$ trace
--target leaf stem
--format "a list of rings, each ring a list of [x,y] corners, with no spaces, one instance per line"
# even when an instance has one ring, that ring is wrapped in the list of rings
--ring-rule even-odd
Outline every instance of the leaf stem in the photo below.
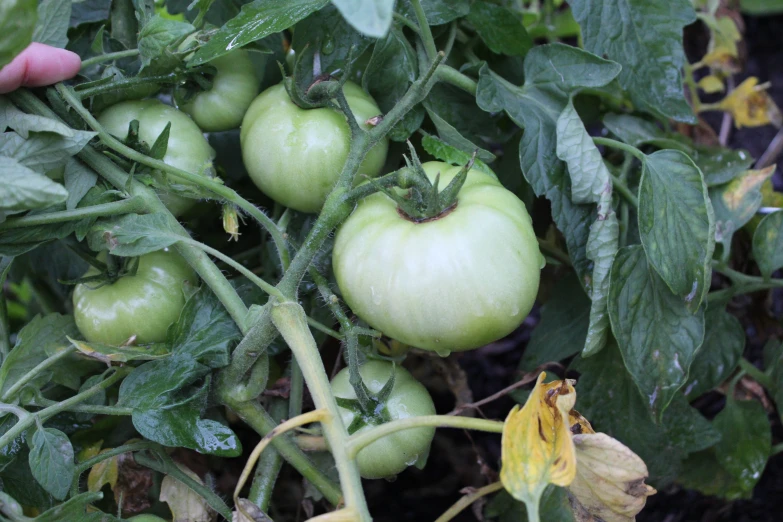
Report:
[[[475,490],[463,496],[445,512],[434,521],[437,522],[446,522],[450,521],[469,506],[479,499],[485,496],[503,489],[503,484],[499,481]]]
[[[137,56],[139,53],[139,49],[130,49],[128,50],[98,55],[82,61],[81,69],[82,71],[96,64],[119,59]]]
[[[739,358],[739,368],[746,373],[764,387],[768,390],[772,390],[775,388],[775,384],[770,376],[759,369],[744,357]]]
[[[42,372],[77,350],[72,344],[64,349],[45,359],[27,372],[9,388],[5,392],[0,400],[3,402],[8,402],[32,380]]]
[[[268,511],[276,481],[281,468],[283,460],[280,454],[273,446],[266,451],[261,457],[257,466],[253,481],[247,498],[264,512]],[[272,398],[269,409],[273,419],[278,423],[285,417],[287,408],[285,401],[281,399]]]
[[[593,142],[597,145],[602,145],[617,149],[630,153],[640,161],[644,163],[646,159],[646,155],[642,151],[635,147],[613,139],[601,137],[593,137]]]
[[[129,89],[144,85],[154,84],[161,85],[173,85],[179,82],[181,78],[180,74],[174,73],[155,76],[140,76],[120,79],[92,87],[87,87],[81,90],[74,91],[76,97],[80,100],[111,92],[116,93]]]
[[[0,437],[0,448],[4,448],[7,445],[37,421],[44,422],[51,417],[63,411],[66,411],[73,406],[86,400],[100,391],[112,385],[123,378],[133,369],[129,367],[123,367],[115,370],[113,374],[103,381],[91,387],[84,391],[54,405],[29,415],[25,418],[21,419]]]
[[[475,96],[477,92],[477,82],[468,76],[462,73],[450,66],[443,64],[439,66],[437,74],[439,80],[459,88],[472,95]]]
[[[132,213],[144,213],[148,211],[142,198],[135,196],[123,200],[62,211],[39,214],[28,215],[16,218],[10,218],[0,225],[0,230],[13,229],[59,223],[89,218],[93,218]]]
[[[353,459],[360,450],[379,439],[395,432],[420,427],[446,427],[468,429],[497,433],[502,433],[504,423],[500,421],[494,421],[482,419],[457,416],[438,415],[411,417],[382,424],[369,430],[358,433],[350,437],[347,444],[347,454]]]
[[[639,203],[637,198],[623,180],[613,174],[610,174],[613,184],[613,188],[618,191],[623,198],[630,204],[636,208],[638,208]]]
[[[429,59],[434,59],[437,53],[437,50],[432,33],[422,6],[420,0],[410,0],[410,3],[413,8],[419,29],[419,33],[424,45]]]
[[[562,250],[552,243],[539,237],[537,237],[538,244],[541,250],[546,253],[550,255],[555,259],[561,262],[566,266],[572,266],[571,260],[567,253]]]
[[[77,464],[74,473],[73,481],[71,487],[70,496],[73,497],[79,493],[79,486],[80,476],[87,470],[99,463],[110,458],[126,453],[157,448],[158,444],[148,441],[141,441],[124,445],[104,451],[95,456]]]

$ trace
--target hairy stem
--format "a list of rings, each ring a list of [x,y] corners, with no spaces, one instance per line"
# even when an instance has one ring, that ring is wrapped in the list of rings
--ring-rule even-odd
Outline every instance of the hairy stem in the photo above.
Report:
[[[143,213],[148,210],[144,202],[140,197],[133,197],[119,201],[67,210],[41,214],[28,215],[16,218],[11,218],[0,224],[0,230],[20,228],[59,223],[89,218],[94,218],[133,213]]]
[[[258,463],[251,487],[247,498],[266,513],[268,511],[276,481],[281,468],[283,460],[280,454],[273,446],[266,451],[261,457]],[[269,407],[270,414],[275,422],[279,423],[285,416],[288,408],[284,400],[273,398]]]
[[[137,56],[139,53],[139,49],[130,49],[128,50],[98,55],[82,61],[81,70],[84,70],[96,64],[119,59]]]
[[[20,378],[5,392],[0,400],[3,402],[8,402],[32,380],[42,372],[54,365],[62,359],[69,356],[76,351],[76,347],[70,346],[49,357],[31,369]]]
[[[433,59],[437,53],[437,50],[432,33],[427,20],[422,6],[420,0],[410,0],[411,7],[413,7],[419,29],[419,34],[422,40],[429,58]]]

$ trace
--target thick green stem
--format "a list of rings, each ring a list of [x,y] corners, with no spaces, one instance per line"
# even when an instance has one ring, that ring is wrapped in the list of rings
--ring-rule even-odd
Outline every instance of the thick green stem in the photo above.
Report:
[[[305,313],[301,306],[293,301],[273,305],[271,318],[299,362],[316,409],[323,410],[329,413],[321,422],[324,435],[329,443],[340,479],[346,508],[355,510],[359,520],[369,522],[371,518],[365,500],[358,468],[356,461],[347,454],[345,444],[349,436],[344,425],[316,344],[307,326]]]
[[[235,205],[255,218],[270,235],[275,243],[283,268],[287,267],[290,259],[287,247],[282,234],[274,222],[259,209],[243,198],[233,190],[216,180],[182,170],[134,150],[125,145],[105,130],[81,103],[73,93],[71,89],[62,84],[57,84],[57,90],[69,106],[76,111],[93,130],[98,133],[100,140],[108,147],[133,161],[161,171],[180,179],[208,190],[223,199]]]
[[[116,369],[113,374],[105,380],[70,398],[42,410],[29,415],[21,419],[4,434],[0,438],[0,448],[4,448],[16,438],[35,423],[37,419],[43,422],[57,414],[68,410],[73,406],[86,400],[100,391],[109,387],[126,376],[131,370],[130,366]]]
[[[0,256],[0,365],[4,362],[11,349],[10,340],[10,333],[8,321],[6,301],[5,293],[3,290],[5,282],[14,258],[8,257]]]
[[[411,417],[382,424],[371,429],[352,435],[347,444],[347,454],[353,459],[360,450],[379,439],[396,432],[419,427],[446,427],[466,429],[496,433],[502,433],[504,422],[458,416],[442,415]]]
[[[61,360],[76,351],[76,347],[70,346],[49,357],[31,369],[20,378],[5,392],[0,400],[3,402],[8,402],[32,380],[41,373]]]
[[[472,95],[475,96],[477,92],[477,82],[468,76],[447,65],[441,64],[438,69],[437,74],[439,80],[459,88]]]
[[[71,210],[53,212],[49,213],[29,215],[16,218],[11,218],[0,224],[0,230],[12,229],[59,223],[89,218],[94,218],[133,213],[143,213],[147,211],[147,207],[141,197],[132,197],[119,201],[84,207]]]
[[[85,70],[91,66],[96,64],[119,59],[137,56],[140,52],[137,48],[128,50],[98,55],[82,61],[81,70]]]
[[[274,447],[266,449],[260,458],[256,468],[252,484],[247,498],[266,513],[270,504],[274,488],[283,460],[278,451]],[[272,399],[270,407],[270,414],[276,423],[280,423],[287,413],[288,408],[284,400],[278,399]],[[290,414],[288,418],[294,418]]]
[[[173,85],[177,83],[181,80],[181,75],[174,73],[156,76],[140,76],[113,81],[108,83],[85,88],[74,93],[81,100],[109,92],[116,93],[129,89],[145,85],[153,84],[162,85]]]
[[[211,508],[218,512],[223,517],[227,520],[232,520],[232,514],[231,510],[220,497],[205,485],[200,483],[182,471],[172,459],[161,449],[155,449],[153,452],[154,457],[148,456],[143,453],[137,454],[135,458],[136,462],[141,465],[170,476],[176,479],[203,498]]]
[[[437,53],[437,50],[432,33],[427,20],[422,6],[420,0],[410,0],[410,3],[414,10],[419,28],[419,33],[424,44],[427,54],[430,59],[433,59]]]
[[[271,444],[285,459],[291,465],[315,487],[320,491],[329,502],[335,506],[339,504],[342,498],[341,488],[312,463],[305,453],[300,449],[289,436],[281,436],[273,439]],[[279,424],[255,401],[237,402],[228,401],[227,405],[246,423],[262,436],[266,435]]]

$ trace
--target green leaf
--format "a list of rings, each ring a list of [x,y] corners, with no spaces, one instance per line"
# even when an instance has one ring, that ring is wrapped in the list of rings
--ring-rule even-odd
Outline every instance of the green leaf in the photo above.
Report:
[[[25,434],[22,433],[5,446],[0,449],[0,473],[8,467],[15,460],[17,456],[24,448]],[[18,421],[17,417],[7,412],[0,420],[0,436],[5,435]]]
[[[421,0],[421,4],[428,24],[432,26],[442,25],[467,15],[470,10],[469,0]],[[398,11],[411,20],[416,21],[416,16],[409,0],[398,0]]]
[[[783,233],[783,211],[777,211],[766,216],[761,220],[754,233],[753,240],[753,254],[761,272],[766,278],[771,277],[772,273],[783,266]]]
[[[561,44],[536,46],[525,57],[524,67],[525,85],[517,87],[493,72],[485,65],[480,69],[476,100],[481,109],[491,113],[505,111],[515,123],[526,130],[520,143],[520,166],[525,177],[538,196],[546,196],[551,202],[553,219],[565,238],[572,263],[585,287],[592,286],[592,262],[587,258],[586,249],[590,224],[595,221],[595,211],[590,206],[575,204],[571,199],[571,184],[565,165],[556,155],[556,122],[568,102],[569,95],[583,87],[600,87],[610,82],[620,71],[619,65],[579,49]]]
[[[431,155],[440,160],[451,164],[464,166],[470,161],[472,154],[467,153],[448,144],[436,137],[427,134],[422,139],[422,147]],[[479,159],[475,159],[474,163],[472,168],[496,176],[492,169]]]
[[[685,396],[691,400],[709,391],[723,383],[735,370],[745,347],[745,335],[744,330],[738,319],[726,311],[724,307],[710,305],[705,315],[705,336],[704,341],[691,366],[687,383],[684,389]]]
[[[715,496],[731,500],[741,498],[741,493],[738,482],[723,468],[717,460],[714,448],[689,455],[684,462],[682,471],[677,480],[679,484],[688,489],[693,489],[709,496]]]
[[[559,522],[577,522],[570,507],[569,498],[566,488],[550,485],[544,491],[541,497],[539,508],[539,518],[544,521]],[[516,500],[506,490],[502,490],[489,501],[484,511],[484,515],[500,522],[524,522],[529,521],[524,503]]]
[[[424,103],[429,116],[436,128],[441,141],[458,150],[472,155],[472,152],[477,151],[477,159],[486,162],[491,162],[495,160],[495,155],[490,152],[483,149],[466,138],[453,126],[435,112],[429,108],[430,104]]]
[[[526,31],[521,19],[508,8],[479,0],[472,4],[467,19],[492,52],[514,56],[523,56],[533,47],[533,41]]]
[[[609,312],[612,326],[626,367],[633,378],[642,396],[656,419],[660,419],[669,404],[687,380],[689,368],[704,339],[704,311],[700,308],[695,314],[690,312],[683,301],[671,293],[663,281],[648,263],[642,247],[637,245],[620,249],[612,265],[609,299]]]
[[[312,13],[322,8],[327,4],[329,0],[256,0],[242,6],[240,13],[229,21],[214,34],[208,43],[200,48],[189,62],[187,66],[192,67],[206,63],[235,49],[261,39],[273,33],[279,32],[292,26]]]
[[[241,334],[233,320],[216,296],[206,285],[200,289],[189,298],[184,307],[176,324],[170,329],[168,334],[172,348],[172,354],[181,354],[212,368],[220,368],[228,365],[230,349],[236,341],[241,338]]]
[[[362,76],[362,87],[373,96],[384,114],[391,110],[399,101],[416,78],[418,67],[416,53],[399,27],[392,27],[386,36],[375,43],[370,60]],[[420,126],[423,118],[423,111],[419,105],[407,113],[401,122],[396,125],[389,136],[393,141],[405,141]]]
[[[37,10],[38,16],[38,20],[33,33],[33,41],[49,45],[55,47],[64,48],[68,42],[67,33],[71,16],[71,2],[59,0],[39,0]]]
[[[762,186],[766,180],[770,178],[774,172],[776,166],[772,165],[766,169],[745,171],[742,175],[725,184],[710,188],[709,193],[715,216],[715,235],[716,241],[725,245],[726,251],[730,249],[733,234],[753,218],[762,203]]]
[[[24,505],[41,509],[46,509],[55,504],[54,498],[45,490],[41,486],[33,475],[28,462],[30,451],[26,443],[17,456],[17,464],[12,466],[8,466],[0,475],[3,485],[3,491]]]
[[[15,106],[5,97],[0,95],[0,131],[4,131],[7,128],[13,129],[23,138],[28,139],[31,132],[51,132],[64,137],[74,137],[78,131],[69,127],[63,123],[56,120],[41,116],[26,113],[20,110]]]
[[[170,221],[162,214],[157,213],[143,215],[129,214],[116,218],[98,221],[89,232],[88,241],[91,248],[96,251],[107,249],[114,255],[131,257],[153,252],[172,245],[181,239],[177,232],[173,229]]]
[[[581,289],[579,281],[574,274],[570,273],[556,282],[550,298],[541,308],[541,320],[534,330],[522,356],[519,366],[520,370],[526,372],[532,371],[541,364],[552,361],[560,361],[579,352],[585,344],[589,323],[590,301]]]
[[[557,120],[557,157],[566,162],[571,180],[571,198],[574,203],[597,203],[597,218],[590,228],[586,248],[586,257],[593,262],[592,283],[588,290],[592,303],[590,314],[590,322],[583,350],[585,356],[593,355],[603,348],[609,335],[610,325],[607,307],[607,300],[609,288],[609,276],[614,257],[619,247],[619,224],[612,206],[612,183],[610,174],[599,151],[593,142],[575,108],[572,97]]]
[[[581,374],[577,385],[578,397],[578,410],[588,419],[596,430],[610,435],[629,447],[646,462],[650,473],[650,482],[660,488],[672,482],[682,468],[682,462],[686,455],[713,446],[721,436],[698,411],[690,406],[681,394],[676,394],[660,422],[656,423],[651,419],[646,401],[642,399],[633,380],[626,369],[616,345],[612,342],[598,354],[587,359],[577,358],[572,367]]]
[[[205,366],[200,364],[185,354],[181,354],[163,359],[147,362],[136,368],[123,380],[119,392],[118,405],[141,410],[148,410],[161,408],[169,404],[172,394],[190,385],[208,373],[209,369]]]
[[[109,19],[112,0],[73,0],[72,5],[71,16],[69,22],[69,27],[74,28],[82,24],[102,22]]]
[[[745,13],[756,16],[774,15],[775,14],[783,13],[783,2],[780,0],[740,0],[740,4],[741,10]]]
[[[720,185],[735,179],[747,170],[754,163],[754,159],[746,149],[730,149],[719,147],[697,146],[690,151],[686,151],[703,174],[708,186]],[[677,135],[678,139],[682,139],[682,135]]]
[[[713,425],[721,433],[721,439],[714,448],[717,460],[726,471],[737,481],[739,498],[751,498],[754,487],[760,478],[770,455],[772,438],[771,430],[765,409],[760,402],[753,400],[739,402],[729,397],[724,408],[713,420]]]
[[[0,156],[0,185],[4,186],[0,197],[0,218],[3,212],[18,212],[27,210],[43,208],[66,201],[68,193],[62,185],[51,180],[47,177],[28,168],[12,158]]]
[[[84,165],[75,158],[70,158],[65,166],[64,177],[64,184],[65,188],[68,192],[68,197],[66,201],[66,210],[74,210],[82,199],[92,187],[94,187],[97,181],[97,173]]]
[[[156,15],[146,23],[139,34],[138,46],[142,67],[149,66],[153,61],[165,55],[168,47],[182,37],[196,30],[191,24],[164,18],[158,15]]]
[[[103,498],[103,494],[99,492],[86,492],[75,496],[37,516],[34,520],[36,522],[60,522],[67,521],[92,522],[115,522],[120,520],[104,513],[98,512],[87,513],[87,507]]]
[[[394,0],[332,0],[332,2],[351,25],[353,27],[360,32],[368,36],[376,38],[381,38],[385,36],[389,30],[392,20],[392,14],[394,6]]]
[[[622,68],[619,78],[620,84],[630,95],[635,106],[660,118],[668,118],[695,124],[696,119],[683,94],[681,70],[686,61],[682,45],[682,28],[697,20],[690,0],[672,0],[668,2],[651,2],[647,0],[573,0],[570,4],[574,16],[580,25],[585,48],[597,55],[604,56],[621,64]]]
[[[32,38],[37,19],[36,0],[6,0],[0,3],[0,32],[3,36],[0,40],[0,68],[11,62],[13,58],[28,46]]]
[[[94,343],[69,338],[69,340],[78,351],[85,356],[105,363],[109,365],[114,362],[124,363],[132,361],[143,361],[161,359],[169,356],[170,352],[164,344],[158,344],[139,346],[113,346]]]
[[[658,140],[666,139],[666,134],[660,127],[653,122],[647,120],[640,117],[628,114],[608,113],[603,118],[603,123],[606,128],[619,139],[628,144],[638,147],[641,145],[652,143]]]
[[[75,469],[73,446],[66,435],[60,431],[52,428],[39,429],[34,432],[31,443],[31,449],[28,460],[32,474],[42,487],[56,499],[63,500],[67,495],[71,485]]]
[[[67,347],[69,344],[67,336],[75,336],[78,332],[72,317],[54,313],[42,317],[37,315],[26,325],[18,333],[15,345],[0,367],[0,396],[6,393],[21,377],[48,357],[47,353],[54,353],[58,348]],[[51,373],[42,372],[28,384],[35,387],[45,383],[51,378]]]
[[[711,261],[715,243],[715,219],[702,174],[689,158],[682,152],[664,149],[646,157],[639,189],[639,204],[638,223],[641,240],[649,261],[674,294],[684,299],[689,310],[694,311],[698,309],[705,293],[709,290],[711,275]]]
[[[320,73],[341,75],[349,65],[348,61],[349,55],[354,63],[374,41],[355,30],[345,19],[334,5],[329,5],[307,17],[296,25],[292,46],[296,54],[297,62],[294,75],[298,85],[305,92]]]
[[[95,132],[79,131],[72,130],[69,136],[46,133],[37,133],[30,136],[26,139],[15,133],[8,132],[0,135],[0,154],[13,158],[29,168],[37,172],[42,173],[64,165],[68,158],[80,152],[84,147],[96,134]]]

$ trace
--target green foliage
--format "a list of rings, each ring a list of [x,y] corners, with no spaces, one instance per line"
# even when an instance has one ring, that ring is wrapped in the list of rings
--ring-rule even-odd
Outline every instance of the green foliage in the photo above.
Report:
[[[0,30],[4,36],[0,41],[0,68],[7,64],[31,42],[37,18],[36,0],[12,0],[1,3],[0,8]]]

